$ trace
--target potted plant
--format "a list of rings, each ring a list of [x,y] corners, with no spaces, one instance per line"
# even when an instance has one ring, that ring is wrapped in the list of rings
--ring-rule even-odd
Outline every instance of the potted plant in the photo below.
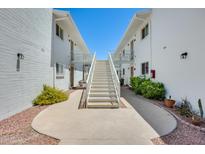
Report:
[[[195,126],[199,126],[201,124],[202,120],[200,116],[196,113],[193,113],[191,120],[192,120],[192,124],[197,125]]]
[[[192,124],[199,126],[201,124],[203,117],[203,109],[201,101],[201,99],[199,99],[198,102],[199,109],[200,113],[200,117],[196,112],[193,112],[192,119]]]
[[[172,108],[174,106],[175,102],[175,100],[171,99],[171,96],[169,96],[169,99],[165,99],[164,101],[164,105],[170,108]]]

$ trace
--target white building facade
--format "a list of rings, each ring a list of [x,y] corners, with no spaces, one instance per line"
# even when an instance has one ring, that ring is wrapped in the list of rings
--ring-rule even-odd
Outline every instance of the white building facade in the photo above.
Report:
[[[170,96],[179,102],[182,98],[186,98],[191,103],[194,110],[198,110],[198,106],[197,102],[199,98],[202,100],[204,111],[205,109],[205,68],[204,70],[205,63],[203,59],[205,56],[205,48],[204,44],[205,36],[205,31],[203,28],[205,25],[205,20],[203,20],[205,16],[205,9],[149,9],[134,15],[116,51],[113,56],[115,59],[116,68],[120,71],[121,70],[121,77],[119,72],[119,78],[124,78],[125,84],[129,84],[129,80],[131,76],[146,76],[151,78],[156,81],[164,83],[167,92],[167,96]],[[134,43],[134,49],[133,53],[134,59],[130,60],[132,54],[131,45],[132,40]],[[126,70],[123,77],[122,74],[123,69]],[[126,54],[122,54],[125,49]]]
[[[63,90],[67,90],[71,87],[70,82],[70,73],[69,68],[71,63],[69,53],[70,55],[70,45],[67,37],[70,33],[70,38],[74,40],[77,44],[77,47],[85,48],[86,52],[89,56],[88,50],[80,35],[73,21],[71,22],[67,21],[65,24],[60,21],[56,21],[56,11],[51,9],[0,9],[0,86],[0,119],[3,119],[14,114],[19,112],[32,106],[32,101],[41,91],[44,83],[45,84],[56,87]],[[75,74],[73,78],[76,78],[74,86],[77,86],[78,82],[77,80],[81,80],[82,69],[78,73],[76,68]],[[60,29],[61,36],[63,35],[62,39],[58,36],[56,36],[56,23],[63,28],[63,33]],[[75,32],[72,28],[76,28]],[[68,13],[66,18],[69,18]]]

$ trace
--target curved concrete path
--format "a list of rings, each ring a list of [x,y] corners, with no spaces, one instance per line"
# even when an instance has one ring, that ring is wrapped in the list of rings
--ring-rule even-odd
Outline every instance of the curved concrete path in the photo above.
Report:
[[[171,132],[176,128],[177,124],[177,122],[175,118],[168,112],[162,108],[159,107],[147,101],[152,101],[139,96],[138,96],[132,91],[126,87],[122,87],[121,90],[121,94],[135,109],[152,127],[160,136],[163,136]]]
[[[137,113],[133,107],[122,98],[122,100],[127,107],[128,108],[112,109],[84,109],[78,110],[78,106],[82,92],[80,89],[70,94],[69,100],[65,102],[53,105],[44,110],[35,117],[32,123],[32,127],[37,131],[44,134],[60,139],[60,144],[152,144],[151,139],[159,136],[159,134]],[[174,127],[171,128],[174,129]]]

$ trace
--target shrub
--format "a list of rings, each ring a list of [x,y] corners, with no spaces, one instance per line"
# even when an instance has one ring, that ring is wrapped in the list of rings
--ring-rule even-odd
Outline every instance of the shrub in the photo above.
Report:
[[[152,80],[138,77],[133,77],[130,79],[130,83],[132,88],[136,93],[136,94],[140,94],[144,96],[146,98],[159,100],[163,100],[165,98],[165,94],[166,92],[163,84],[158,82],[153,82]]]
[[[142,95],[146,98],[159,100],[163,100],[165,97],[165,89],[163,84],[158,82],[153,82],[150,80],[146,80],[148,81],[144,81],[141,86],[142,88]]]
[[[146,80],[144,78],[136,77],[131,77],[130,80],[130,84],[133,90],[134,90],[136,94],[141,94],[141,91],[140,86],[142,83],[143,82]]]
[[[33,100],[33,104],[36,105],[48,105],[58,103],[64,101],[68,99],[68,95],[65,93],[55,88],[50,87],[50,86],[45,85],[44,84],[43,89],[40,95],[39,95]]]

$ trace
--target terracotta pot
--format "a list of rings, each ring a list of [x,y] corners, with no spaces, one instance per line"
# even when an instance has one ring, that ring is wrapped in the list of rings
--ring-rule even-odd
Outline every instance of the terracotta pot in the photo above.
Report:
[[[170,108],[172,108],[174,106],[175,102],[175,100],[169,99],[165,99],[164,101],[164,105]]]
[[[192,124],[195,124],[193,125],[199,126],[201,123],[201,117],[194,115],[192,117]]]

